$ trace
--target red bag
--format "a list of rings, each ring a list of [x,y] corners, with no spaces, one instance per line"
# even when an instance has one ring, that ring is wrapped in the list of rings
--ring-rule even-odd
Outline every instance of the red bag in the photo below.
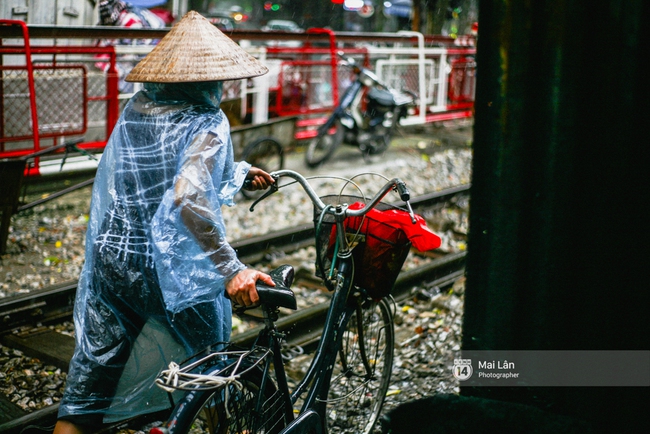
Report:
[[[427,228],[424,219],[416,215],[416,224],[412,223],[410,214],[386,204],[381,203],[363,217],[348,217],[344,223],[347,240],[353,244],[352,253],[356,270],[354,277],[354,285],[365,289],[372,298],[378,300],[390,294],[412,245],[422,252],[439,247],[441,243],[441,239]],[[336,228],[333,218],[328,215],[320,222],[320,212],[315,210],[315,222],[322,225],[317,244],[321,261],[316,263],[316,274],[321,277],[327,277],[330,272],[336,244]],[[363,208],[365,203],[358,201],[359,197],[349,196],[334,196],[322,198],[325,203],[354,203],[348,208],[355,210]]]
[[[431,231],[426,225],[426,221],[419,215],[415,215],[416,223],[412,223],[410,213],[397,209],[379,210],[375,208],[367,212],[366,216],[375,220],[403,230],[406,235],[416,249],[422,252],[438,248],[441,244],[441,238]],[[356,210],[361,209],[366,205],[361,202],[356,202],[349,206],[349,209]],[[378,238],[383,234],[377,233]],[[381,226],[376,228],[381,231]]]

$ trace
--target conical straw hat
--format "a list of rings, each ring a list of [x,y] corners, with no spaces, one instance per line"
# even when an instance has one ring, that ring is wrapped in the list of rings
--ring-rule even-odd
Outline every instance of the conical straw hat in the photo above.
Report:
[[[200,14],[191,10],[168,33],[146,57],[139,62],[125,79],[130,82],[172,83],[233,80],[254,77],[267,73],[269,69],[248,53]]]

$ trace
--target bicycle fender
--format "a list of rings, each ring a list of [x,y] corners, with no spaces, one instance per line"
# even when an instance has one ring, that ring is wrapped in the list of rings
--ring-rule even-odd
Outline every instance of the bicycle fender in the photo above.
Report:
[[[313,410],[308,410],[301,414],[285,428],[279,434],[323,434],[323,427],[321,417]]]

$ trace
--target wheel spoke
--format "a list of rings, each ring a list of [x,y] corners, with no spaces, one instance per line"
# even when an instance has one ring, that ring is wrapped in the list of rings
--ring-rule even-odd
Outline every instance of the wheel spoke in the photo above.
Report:
[[[351,432],[369,434],[372,430],[381,410],[388,386],[392,364],[393,346],[393,337],[392,318],[388,305],[384,302],[379,302],[362,309],[357,309],[348,322],[348,329],[344,332],[342,345],[338,357],[339,368],[335,368],[327,401],[328,430],[333,433]]]

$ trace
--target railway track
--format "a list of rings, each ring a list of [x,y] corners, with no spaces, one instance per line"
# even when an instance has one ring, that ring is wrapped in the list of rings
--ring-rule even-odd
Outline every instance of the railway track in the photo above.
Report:
[[[76,288],[76,281],[5,300],[0,302],[0,320],[2,324],[0,335],[0,343],[9,347],[19,349],[29,356],[38,358],[65,371],[74,350],[74,338],[52,331],[48,326],[71,318]],[[259,263],[275,256],[280,251],[293,251],[313,245],[313,224],[305,224],[300,226],[232,243],[244,263]],[[436,286],[442,289],[451,285],[464,274],[465,252],[437,257],[422,266],[401,273],[395,285],[393,296],[398,301],[409,297],[412,286],[426,282],[426,286]],[[317,342],[328,306],[326,301],[284,316],[277,322],[279,329],[287,334],[287,345],[306,347]],[[0,432],[13,433],[28,432],[23,430],[30,425],[47,426],[56,419],[57,404],[23,415],[11,408],[3,412],[11,419],[0,421]],[[451,201],[456,197],[468,194],[469,184],[417,197],[411,203],[417,209],[431,209]],[[260,328],[254,327],[233,337],[233,342],[240,345],[251,344]],[[0,401],[0,409],[12,403]],[[300,279],[309,279],[298,275],[296,284],[300,284]],[[313,286],[314,282],[306,283]]]

